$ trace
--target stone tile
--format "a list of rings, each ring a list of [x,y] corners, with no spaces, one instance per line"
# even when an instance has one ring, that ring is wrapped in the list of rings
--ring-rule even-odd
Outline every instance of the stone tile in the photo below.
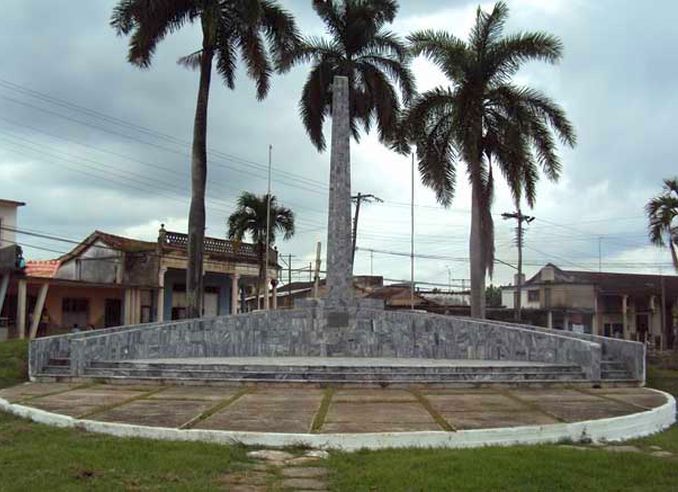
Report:
[[[545,425],[558,423],[558,420],[540,412],[536,411],[523,410],[517,411],[487,411],[477,410],[475,411],[449,412],[441,414],[449,423],[457,429],[475,429],[492,428],[511,427],[531,425]]]
[[[322,480],[311,478],[288,478],[281,482],[282,487],[295,490],[326,490],[328,486],[326,482]]]
[[[394,401],[408,401],[417,402],[416,398],[411,392],[403,390],[383,389],[348,389],[344,390],[338,390],[333,394],[332,402],[354,402],[358,403],[367,402]]]
[[[97,386],[98,387],[79,389],[56,395],[42,397],[34,400],[30,400],[30,406],[49,411],[76,417],[90,412],[100,407],[104,407],[120,403],[128,399],[142,395],[144,391],[133,391],[120,389],[112,390],[110,388]]]
[[[634,392],[621,392],[607,393],[609,392],[600,393],[613,399],[647,408],[654,408],[665,404],[667,401],[663,395],[656,393],[644,391],[641,392],[638,391]]]
[[[318,478],[327,476],[327,469],[320,467],[307,467],[297,466],[295,467],[286,467],[281,470],[281,474],[286,477],[293,478]]]
[[[567,422],[572,422],[615,417],[637,412],[637,410],[625,404],[606,400],[599,400],[597,401],[543,401],[537,402],[538,407]]]
[[[294,455],[285,451],[266,449],[247,452],[247,458],[262,460],[269,462],[276,463],[282,463],[290,459],[294,458]]]
[[[520,402],[501,394],[478,394],[474,393],[461,393],[450,395],[431,394],[422,393],[439,413],[453,412],[476,412],[489,410],[490,411],[520,411],[529,410],[528,406]]]
[[[556,401],[554,402],[565,401],[569,401],[573,402],[577,401],[586,402],[593,402],[598,401],[601,399],[594,395],[570,389],[561,388],[563,389],[517,390],[513,390],[509,392],[518,398],[531,402]]]
[[[218,401],[226,399],[236,394],[239,390],[238,388],[199,386],[191,386],[183,385],[169,387],[158,393],[151,395],[149,399],[166,400],[182,399],[191,400],[197,400]]]
[[[440,430],[440,428],[425,408],[418,403],[360,403],[338,402],[332,401],[322,431],[326,433],[337,432],[377,432],[419,430]]]
[[[196,425],[195,428],[272,432],[308,432],[323,396],[323,391],[310,389],[289,391],[279,390],[264,390],[249,394],[243,396],[221,411]]]
[[[206,401],[189,401],[137,400],[95,416],[97,420],[150,426],[155,427],[165,427],[176,428],[196,417],[215,404],[214,402]]]
[[[63,391],[65,391],[78,386],[77,384],[63,383],[27,383],[0,390],[0,397],[12,403],[28,398]]]

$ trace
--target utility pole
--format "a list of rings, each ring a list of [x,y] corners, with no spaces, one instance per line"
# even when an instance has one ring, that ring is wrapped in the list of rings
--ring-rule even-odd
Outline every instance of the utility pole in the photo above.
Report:
[[[516,289],[514,295],[514,318],[517,322],[521,321],[522,295],[521,289],[522,287],[522,251],[524,240],[524,232],[523,223],[530,224],[536,217],[523,215],[519,206],[516,212],[508,213],[503,213],[502,216],[505,220],[510,219],[515,219],[518,223],[516,230],[516,244],[518,248],[518,272],[516,280]]]
[[[414,294],[415,290],[414,277],[415,276],[414,269],[414,250],[415,246],[414,233],[415,232],[414,215],[415,175],[415,157],[414,152],[412,152],[411,173],[411,266],[411,310],[414,310]]]
[[[357,243],[358,223],[361,204],[363,202],[368,203],[377,202],[382,204],[383,200],[376,196],[372,194],[363,194],[359,192],[357,195],[352,196],[352,200],[356,205],[355,214],[353,222],[352,252],[352,267],[354,264]]]
[[[317,242],[316,261],[316,266],[314,274],[314,285],[313,290],[314,294],[314,298],[319,298],[319,280],[321,261],[321,242],[319,241]]]
[[[264,310],[269,310],[269,255],[270,243],[269,245],[270,237],[270,216],[271,194],[271,178],[272,156],[272,145],[269,145],[268,174],[267,199],[266,235],[265,252],[265,268],[264,303]]]
[[[288,284],[291,284],[292,282],[292,254],[289,254],[288,257]]]

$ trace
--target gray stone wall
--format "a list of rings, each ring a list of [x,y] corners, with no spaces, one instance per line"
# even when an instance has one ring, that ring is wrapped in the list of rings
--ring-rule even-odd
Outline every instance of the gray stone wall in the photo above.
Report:
[[[30,374],[35,375],[51,356],[71,356],[71,373],[78,376],[91,361],[145,358],[251,356],[341,356],[364,357],[401,357],[530,361],[579,365],[591,381],[599,381],[602,350],[601,343],[514,326],[463,318],[454,318],[438,315],[365,309],[355,306],[349,309],[349,323],[346,327],[331,328],[321,308],[300,310],[260,312],[206,319],[151,324],[36,340],[31,343]]]

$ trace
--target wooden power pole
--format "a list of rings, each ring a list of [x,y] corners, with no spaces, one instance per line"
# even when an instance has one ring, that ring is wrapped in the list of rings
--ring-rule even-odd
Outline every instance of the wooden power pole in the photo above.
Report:
[[[361,204],[363,202],[367,203],[378,202],[382,204],[383,200],[376,196],[372,194],[363,194],[359,192],[357,195],[352,196],[352,200],[356,205],[355,213],[353,221],[352,251],[352,267],[354,263],[357,242],[358,223]]]
[[[517,212],[503,213],[502,216],[505,219],[513,219],[517,221],[518,225],[516,229],[516,244],[518,248],[518,263],[517,267],[518,271],[516,281],[516,286],[514,294],[514,319],[517,323],[521,321],[522,298],[522,251],[524,240],[524,233],[523,222],[528,224],[535,220],[535,217],[522,214],[519,206]]]

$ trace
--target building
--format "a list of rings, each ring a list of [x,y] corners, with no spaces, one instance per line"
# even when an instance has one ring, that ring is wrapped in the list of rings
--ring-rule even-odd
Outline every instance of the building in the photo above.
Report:
[[[524,283],[521,289],[522,308],[529,314],[529,310],[545,312],[546,327],[646,342],[660,349],[673,346],[678,315],[678,277],[674,275],[658,275],[578,271],[564,270],[550,263],[540,269],[538,273]],[[502,304],[511,309],[514,304],[515,286],[502,287]]]
[[[16,234],[18,209],[26,204],[25,203],[11,200],[0,199],[0,248],[16,244]]]
[[[186,314],[186,290],[185,286],[188,238],[186,234],[167,231],[162,227],[156,242],[132,239],[96,230],[66,254],[54,260],[27,262],[25,268],[11,273],[7,293],[0,306],[0,312],[8,325],[15,328],[17,337],[34,336],[74,329],[90,329],[184,318]],[[205,317],[236,313],[238,309],[242,288],[259,280],[259,256],[255,245],[205,237],[203,313]],[[274,281],[277,277],[277,251],[270,250],[269,275]]]

